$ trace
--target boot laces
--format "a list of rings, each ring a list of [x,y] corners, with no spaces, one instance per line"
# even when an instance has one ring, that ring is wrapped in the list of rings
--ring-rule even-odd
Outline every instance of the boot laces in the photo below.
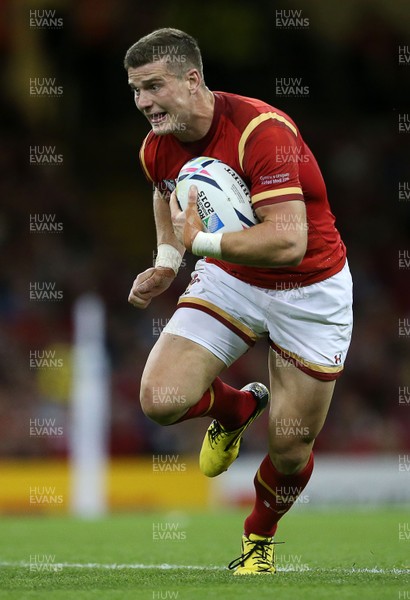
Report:
[[[228,569],[232,570],[240,566],[244,566],[245,561],[249,558],[255,554],[254,561],[255,566],[257,566],[259,571],[266,571],[270,569],[272,563],[268,563],[269,558],[268,555],[268,551],[274,542],[263,540],[252,542],[253,546],[249,551],[243,554],[239,557],[235,559],[228,565]]]
[[[208,432],[209,442],[212,448],[219,442],[219,440],[226,436],[227,434],[220,424],[216,419],[212,423],[210,428]]]

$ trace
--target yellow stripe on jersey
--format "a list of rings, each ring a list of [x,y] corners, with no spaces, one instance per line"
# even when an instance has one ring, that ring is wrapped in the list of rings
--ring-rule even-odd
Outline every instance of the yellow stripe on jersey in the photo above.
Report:
[[[153,180],[150,174],[146,165],[145,158],[145,146],[148,138],[148,134],[144,140],[141,147],[140,152],[140,160],[143,167],[145,173],[150,181],[153,182]]]
[[[239,160],[241,168],[243,169],[243,161],[245,149],[245,145],[250,135],[254,130],[257,126],[269,119],[277,120],[286,125],[293,133],[296,137],[298,135],[296,127],[287,119],[283,116],[280,115],[275,112],[266,112],[268,113],[263,113],[252,119],[248,124],[241,136],[238,147],[239,156]]]
[[[303,198],[303,193],[300,187],[297,186],[295,187],[282,188],[274,190],[268,190],[254,195],[251,199],[253,204],[265,199],[288,195],[293,194],[300,194]]]

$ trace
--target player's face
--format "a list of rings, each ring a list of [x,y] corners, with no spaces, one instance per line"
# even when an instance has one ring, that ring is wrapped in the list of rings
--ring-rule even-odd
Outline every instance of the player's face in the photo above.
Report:
[[[167,68],[166,63],[158,61],[135,68],[128,68],[128,81],[134,92],[134,98],[136,106],[146,117],[150,123],[155,134],[160,135],[172,133],[178,137],[184,137],[184,133],[189,127],[189,120],[191,96],[188,77],[179,77]]]

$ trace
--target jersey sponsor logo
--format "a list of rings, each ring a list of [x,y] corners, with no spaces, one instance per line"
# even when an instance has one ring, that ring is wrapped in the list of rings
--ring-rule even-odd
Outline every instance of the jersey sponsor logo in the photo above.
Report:
[[[280,174],[274,174],[270,175],[260,176],[260,184],[263,185],[274,185],[284,183],[290,180],[290,173],[282,173]]]
[[[337,366],[338,365],[342,364],[342,354],[343,353],[339,352],[335,354],[334,358],[334,362]]]

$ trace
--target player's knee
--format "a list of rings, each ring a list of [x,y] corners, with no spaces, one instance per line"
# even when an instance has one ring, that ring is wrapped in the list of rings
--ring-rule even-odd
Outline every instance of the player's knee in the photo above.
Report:
[[[173,423],[178,420],[181,412],[181,408],[178,404],[175,397],[167,386],[162,386],[157,383],[153,383],[149,378],[142,377],[140,392],[140,403],[144,414],[152,420],[162,425],[168,425]]]
[[[302,469],[306,464],[309,458],[313,444],[313,440],[305,439],[294,440],[290,439],[283,443],[271,443],[269,454],[273,464],[280,473],[287,474],[291,474],[296,473]]]

